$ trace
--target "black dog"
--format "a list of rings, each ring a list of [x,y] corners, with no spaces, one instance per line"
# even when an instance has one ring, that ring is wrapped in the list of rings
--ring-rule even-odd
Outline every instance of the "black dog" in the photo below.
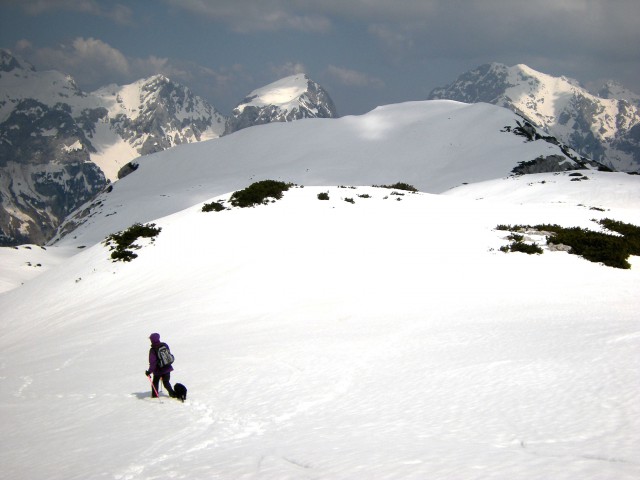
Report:
[[[184,403],[187,397],[187,389],[184,385],[180,383],[176,383],[173,388],[175,394],[175,398],[179,399],[180,400]]]

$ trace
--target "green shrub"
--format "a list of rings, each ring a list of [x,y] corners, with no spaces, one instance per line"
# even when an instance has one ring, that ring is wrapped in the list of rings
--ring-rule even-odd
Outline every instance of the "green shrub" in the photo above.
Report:
[[[635,225],[609,219],[602,219],[599,223],[608,230],[613,231],[621,235],[623,235],[631,255],[640,255],[640,227]]]
[[[630,264],[626,261],[630,253],[625,238],[588,230],[577,227],[569,228],[560,228],[556,226],[547,226],[548,230],[553,232],[553,235],[548,238],[547,242],[550,243],[567,245],[571,248],[570,253],[578,255],[592,262],[600,262],[608,266],[626,269],[630,268]]]
[[[412,192],[418,192],[418,190],[413,186],[403,182],[397,182],[397,183],[390,185],[385,185],[375,186],[373,187],[385,188],[401,190]]]
[[[161,232],[161,228],[157,227],[153,223],[144,225],[137,223],[123,231],[109,235],[104,242],[112,250],[111,257],[114,261],[124,261],[129,262],[138,256],[131,249],[140,249],[141,247],[134,243],[138,238],[151,238],[152,240]]]
[[[322,192],[318,194],[317,197],[320,200],[328,200],[330,199],[329,194],[328,192]]]
[[[501,251],[519,252],[529,254],[542,254],[543,252],[542,248],[535,243],[531,244],[526,243],[522,241],[513,241],[509,246],[505,247],[501,247]]]
[[[521,231],[527,228],[533,228],[543,233],[548,233],[547,244],[562,244],[570,247],[570,253],[580,256],[592,262],[598,262],[614,268],[629,269],[628,256],[633,255],[640,255],[640,227],[609,219],[605,219],[598,222],[607,229],[616,232],[621,236],[575,227],[568,228],[553,224],[543,224],[532,227],[528,226],[518,226],[498,225],[497,230]],[[522,251],[520,250],[513,250],[512,246],[518,243],[519,235],[513,234],[507,238],[514,240],[514,244],[507,247],[502,247],[500,251]],[[524,248],[519,246],[515,248]]]
[[[202,212],[209,212],[213,211],[218,212],[226,209],[222,203],[220,202],[213,202],[205,204],[204,204],[202,208]]]
[[[355,202],[353,198],[344,198],[344,201],[352,204],[355,204]]]
[[[267,203],[267,198],[278,199],[282,198],[283,192],[288,190],[294,184],[271,180],[265,180],[263,181],[255,182],[245,189],[234,192],[230,199],[231,205],[239,207],[250,207],[256,205]]]
[[[362,194],[356,195],[360,198],[362,198],[367,199],[372,197],[370,195],[365,193],[366,194]]]

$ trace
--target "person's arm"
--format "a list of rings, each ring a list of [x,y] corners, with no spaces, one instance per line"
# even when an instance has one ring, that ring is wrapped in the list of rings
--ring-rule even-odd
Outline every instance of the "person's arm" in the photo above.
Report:
[[[149,356],[149,367],[147,371],[146,370],[147,375],[156,373],[157,363],[157,357],[154,349],[150,347]]]

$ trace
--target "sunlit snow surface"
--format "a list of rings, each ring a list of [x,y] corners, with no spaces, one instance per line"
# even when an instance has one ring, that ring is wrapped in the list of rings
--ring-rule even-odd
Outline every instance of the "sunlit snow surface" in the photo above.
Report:
[[[232,191],[253,181],[229,168],[211,181],[203,159],[193,161],[188,176],[161,156],[139,168],[151,182],[135,196],[135,173],[114,186],[109,206],[119,206],[118,215],[154,221],[163,230],[154,242],[140,241],[139,257],[130,263],[112,263],[98,233],[105,223],[88,223],[76,241],[99,238],[80,250],[71,241],[45,249],[3,249],[2,274],[12,288],[0,294],[1,477],[15,479],[514,479],[637,479],[640,475],[640,401],[639,259],[633,256],[631,270],[612,269],[564,252],[545,251],[541,256],[499,252],[508,233],[494,230],[497,225],[550,223],[598,228],[593,219],[611,218],[640,225],[640,177],[588,171],[580,182],[568,173],[503,178],[462,186],[442,194],[414,193],[368,186],[353,181],[355,175],[341,158],[327,157],[323,175],[333,175],[336,185],[307,182],[286,192],[281,200],[254,208],[202,213],[202,202],[228,201]],[[170,398],[152,399],[145,374],[149,333],[158,331],[177,357],[171,381],[184,383],[190,391],[184,404]],[[384,163],[379,154],[375,176],[412,182],[412,171]],[[389,135],[382,116],[372,116],[366,129],[352,119],[362,134]],[[288,154],[270,167],[284,177],[287,163],[294,177],[300,169]],[[224,180],[238,183],[217,194],[194,200],[194,191],[221,188]],[[183,160],[208,149],[194,145],[174,150]],[[144,196],[166,203],[158,211]],[[397,151],[403,168],[410,150]],[[24,262],[42,263],[41,274]],[[317,199],[325,191],[330,200]]]
[[[291,110],[299,107],[298,98],[307,91],[309,79],[303,74],[299,74],[286,77],[270,84],[253,91],[248,95],[246,100],[235,108],[241,113],[248,106],[257,106],[259,107],[272,105],[278,107],[283,110]]]

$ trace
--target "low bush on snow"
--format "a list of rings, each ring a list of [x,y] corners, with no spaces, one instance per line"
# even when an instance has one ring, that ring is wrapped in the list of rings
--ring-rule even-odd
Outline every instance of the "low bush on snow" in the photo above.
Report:
[[[397,183],[390,185],[374,185],[374,187],[381,188],[386,188],[391,189],[402,190],[412,192],[418,192],[418,189],[417,189],[413,186],[403,182],[397,182]]]
[[[534,230],[547,236],[547,245],[566,245],[570,248],[569,253],[578,255],[592,262],[599,262],[614,268],[629,269],[628,256],[633,255],[640,255],[640,227],[630,224],[609,219],[604,219],[597,222],[606,229],[619,235],[593,231],[577,227],[570,228],[547,224],[533,226],[521,225],[512,226],[506,225],[498,225],[495,229],[516,232],[523,232],[529,230]],[[506,238],[514,242],[506,247],[501,247],[500,251],[526,251],[534,247],[523,243],[523,235],[514,234]]]
[[[217,212],[222,211],[226,209],[222,203],[223,202],[217,201],[219,202],[212,202],[204,204],[202,208],[202,212],[210,212],[214,211]]]
[[[295,184],[271,180],[265,180],[263,181],[255,182],[245,189],[234,192],[231,196],[230,201],[233,206],[242,207],[250,207],[267,203],[269,198],[276,200],[282,198],[283,192],[287,190]]]
[[[500,251],[507,252],[518,252],[530,254],[542,254],[543,252],[542,248],[535,243],[531,244],[526,243],[523,241],[514,241],[507,246],[500,247]]]
[[[103,243],[112,250],[111,257],[114,261],[123,261],[128,262],[139,256],[131,250],[136,250],[142,247],[134,243],[139,238],[151,238],[153,240],[161,231],[161,227],[156,227],[153,223],[144,225],[137,223],[123,231],[109,235]]]

